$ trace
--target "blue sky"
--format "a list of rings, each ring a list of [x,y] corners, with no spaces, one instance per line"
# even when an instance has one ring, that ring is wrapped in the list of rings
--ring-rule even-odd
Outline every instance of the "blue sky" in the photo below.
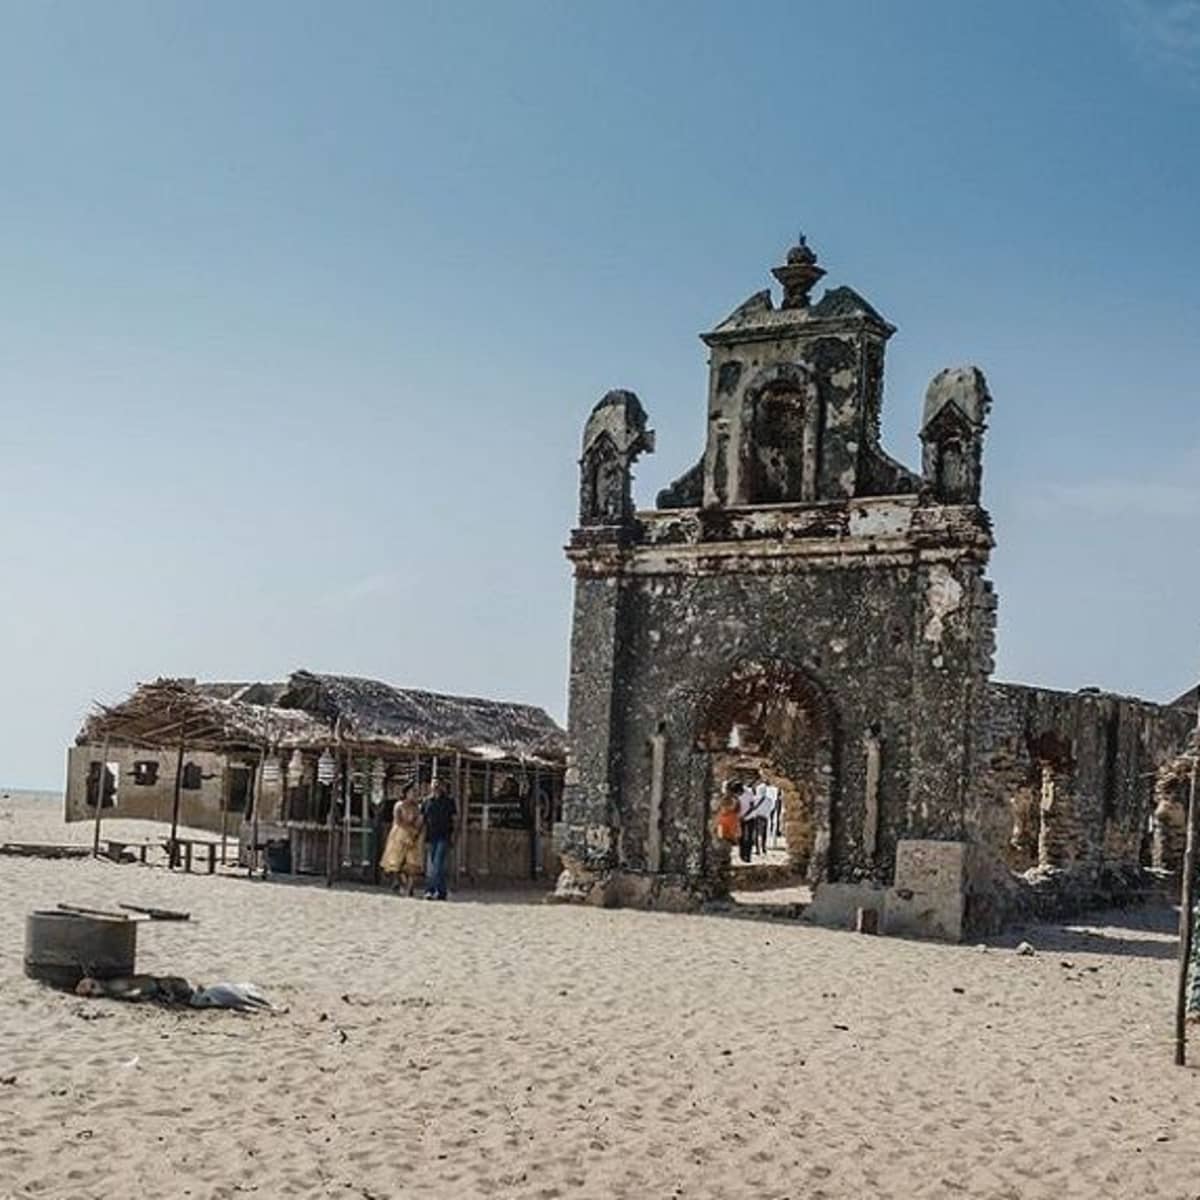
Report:
[[[986,461],[986,500],[997,522],[1001,676],[1067,688],[1094,685],[1168,699],[1200,673],[1200,420],[1200,238],[1200,0],[855,3],[307,3],[109,3],[102,5],[0,3],[0,487],[3,596],[0,780],[57,787],[64,751],[88,705],[160,674],[272,679],[300,666],[564,707],[571,580],[561,550],[573,518],[578,434],[592,403],[611,386],[637,390],[659,433],[658,452],[640,466],[640,500],[694,462],[702,437],[706,360],[697,336],[761,285],[799,229],[807,231],[834,283],[851,283],[901,328],[888,351],[887,448],[911,464],[923,387],[940,367],[970,360],[984,368],[996,399]]]

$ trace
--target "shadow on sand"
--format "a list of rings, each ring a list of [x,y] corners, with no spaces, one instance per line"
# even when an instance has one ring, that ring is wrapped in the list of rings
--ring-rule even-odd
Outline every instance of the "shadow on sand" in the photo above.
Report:
[[[986,945],[1007,948],[1014,947],[1022,941],[1028,941],[1041,953],[1093,953],[1175,960],[1178,954],[1179,908],[1165,905],[1147,905],[1137,907],[1109,910],[1058,922],[1032,924],[1018,931],[1010,931],[986,941]]]

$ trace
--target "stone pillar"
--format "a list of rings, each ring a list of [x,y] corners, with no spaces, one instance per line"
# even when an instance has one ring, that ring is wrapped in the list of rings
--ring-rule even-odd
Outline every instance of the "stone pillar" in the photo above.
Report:
[[[1155,804],[1152,821],[1152,865],[1157,869],[1177,873],[1181,868],[1186,838],[1186,807],[1179,781],[1172,776],[1169,770],[1163,770],[1158,773],[1155,788]]]
[[[1038,867],[1057,868],[1069,865],[1071,858],[1069,799],[1064,780],[1059,779],[1052,765],[1043,763],[1041,767],[1040,812],[1040,823],[1038,847]]]
[[[621,710],[615,699],[619,685],[621,581],[615,574],[599,575],[582,573],[576,580],[571,655],[568,726],[572,759],[564,791],[564,811],[559,843],[567,870],[575,866],[591,871],[603,871],[615,865],[620,802]]]
[[[917,571],[915,606],[917,612],[913,661],[913,716],[906,837],[961,835],[965,823],[965,785],[974,742],[976,708],[986,684],[986,658],[980,647],[990,636],[991,611],[979,564],[966,559],[950,563],[940,562],[922,563]]]

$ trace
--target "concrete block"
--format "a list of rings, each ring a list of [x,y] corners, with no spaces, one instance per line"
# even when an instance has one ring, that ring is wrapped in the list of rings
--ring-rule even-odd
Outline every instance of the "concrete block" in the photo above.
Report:
[[[969,846],[964,842],[906,839],[897,843],[895,885],[887,891],[883,910],[882,931],[887,935],[959,942],[963,938],[969,855]]]
[[[962,941],[963,934],[964,899],[961,893],[912,892],[893,888],[887,891],[883,910],[882,931],[885,935],[956,942]]]
[[[804,911],[804,918],[814,924],[836,928],[853,929],[857,927],[858,909],[866,909],[880,914],[883,910],[885,892],[883,888],[868,882],[849,883],[843,882],[822,882],[817,885],[811,902]]]
[[[968,847],[965,842],[946,841],[925,839],[902,839],[897,844],[894,881],[895,888],[920,892],[962,891],[966,875]]]

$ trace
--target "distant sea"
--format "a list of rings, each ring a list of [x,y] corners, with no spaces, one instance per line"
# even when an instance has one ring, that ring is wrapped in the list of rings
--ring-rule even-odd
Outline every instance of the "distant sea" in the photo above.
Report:
[[[19,799],[23,801],[43,801],[61,804],[63,799],[63,792],[55,791],[17,788],[0,785],[0,799]]]

